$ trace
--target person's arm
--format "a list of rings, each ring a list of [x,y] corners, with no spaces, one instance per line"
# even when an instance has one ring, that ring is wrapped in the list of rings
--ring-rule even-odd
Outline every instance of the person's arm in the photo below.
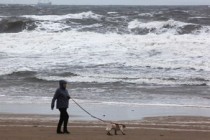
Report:
[[[67,93],[68,97],[67,95],[68,99],[71,99],[71,95],[70,97],[69,93],[67,89]]]
[[[57,98],[59,93],[57,89],[52,100],[51,104],[51,108],[53,111],[54,107],[55,101]]]
[[[69,94],[68,99],[71,99],[71,96]]]

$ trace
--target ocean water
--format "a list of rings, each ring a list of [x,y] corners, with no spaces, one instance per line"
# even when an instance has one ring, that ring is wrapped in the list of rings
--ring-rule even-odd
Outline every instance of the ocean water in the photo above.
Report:
[[[13,104],[50,104],[53,95],[58,85],[58,81],[63,79],[68,81],[68,88],[71,96],[86,105],[94,104],[118,106],[163,106],[210,108],[210,12],[209,6],[56,6],[40,8],[35,6],[15,5],[0,5],[0,103]]]

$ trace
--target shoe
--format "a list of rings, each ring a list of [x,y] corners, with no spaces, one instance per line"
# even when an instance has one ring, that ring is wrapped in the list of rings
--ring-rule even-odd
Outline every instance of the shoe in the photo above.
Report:
[[[57,131],[57,134],[63,134],[65,132],[59,131]]]
[[[70,134],[70,132],[66,130],[67,131],[62,132],[65,134]]]

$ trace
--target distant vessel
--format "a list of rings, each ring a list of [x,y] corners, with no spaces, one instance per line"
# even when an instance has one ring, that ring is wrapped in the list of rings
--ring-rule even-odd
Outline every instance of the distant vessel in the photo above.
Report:
[[[37,4],[37,6],[43,6],[44,7],[49,6],[53,5],[51,4],[53,3],[48,0],[40,0]]]

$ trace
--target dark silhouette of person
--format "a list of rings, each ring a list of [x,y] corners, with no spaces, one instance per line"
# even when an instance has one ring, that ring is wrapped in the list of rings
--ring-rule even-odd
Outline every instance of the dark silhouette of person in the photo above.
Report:
[[[55,102],[56,100],[56,108],[59,109],[60,113],[60,117],[57,127],[57,134],[70,134],[70,133],[67,128],[69,116],[67,110],[67,109],[69,106],[69,102],[70,96],[67,89],[66,90],[67,84],[67,82],[63,80],[60,80],[59,82],[59,86],[60,86],[56,91],[52,100],[51,104],[51,108],[53,111]],[[63,133],[61,130],[62,124],[64,124],[63,127]]]

